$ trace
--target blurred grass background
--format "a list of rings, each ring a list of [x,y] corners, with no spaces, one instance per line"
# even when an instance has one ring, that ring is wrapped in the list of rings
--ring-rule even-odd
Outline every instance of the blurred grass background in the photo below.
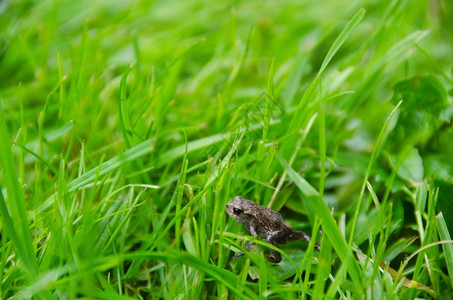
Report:
[[[453,6],[447,1],[216,1],[53,1],[1,1],[0,6],[1,194],[1,298],[17,297],[56,298],[232,298],[274,297],[279,298],[408,298],[452,295],[453,251],[450,241],[453,181],[453,131],[451,127]],[[283,246],[284,260],[275,266],[258,254],[231,262],[231,258],[248,235],[223,212],[226,202],[238,194],[280,211],[292,226],[316,235],[324,250],[319,254],[302,243]],[[400,273],[392,275],[384,266],[389,265]],[[355,253],[357,244],[365,254]]]

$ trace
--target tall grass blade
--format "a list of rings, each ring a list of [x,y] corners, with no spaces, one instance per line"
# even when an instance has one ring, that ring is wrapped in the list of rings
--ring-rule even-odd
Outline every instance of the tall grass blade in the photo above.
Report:
[[[127,149],[131,148],[131,144],[129,140],[129,136],[132,132],[132,129],[129,118],[129,115],[126,103],[126,86],[128,74],[132,70],[132,66],[127,68],[122,77],[120,85],[119,108],[119,122],[120,126]]]
[[[453,287],[453,244],[451,243],[443,243],[442,247],[444,251],[445,259],[449,276],[451,287]],[[446,241],[451,241],[452,239],[446,223],[442,212],[440,212],[436,217],[439,236],[441,240]]]
[[[282,158],[280,154],[277,154],[277,158],[289,177],[296,185],[305,198],[307,205],[312,207],[321,221],[324,233],[327,237],[335,250],[336,253],[347,267],[348,272],[353,281],[357,292],[361,293],[363,285],[362,281],[363,277],[357,263],[352,255],[352,249],[347,244],[330,212],[330,210],[324,202],[320,199],[318,191],[289,166],[287,162]]]
[[[8,134],[4,111],[0,108],[0,141],[0,163],[2,180],[7,194],[6,200],[1,194],[1,202],[0,209],[4,223],[13,242],[16,250],[20,258],[23,262],[26,271],[33,277],[37,276],[37,265],[34,248],[32,244],[31,236],[28,223],[27,212],[23,191],[18,180],[18,176],[14,158],[12,154],[11,147],[12,147],[9,134]]]
[[[365,9],[361,8],[351,19],[334,42],[328,52],[316,76],[305,93],[302,99],[299,103],[297,109],[293,118],[291,122],[290,128],[290,132],[294,131],[300,126],[304,109],[312,95],[315,88],[319,81],[321,76],[334,56],[341,47],[352,32],[361,22],[365,13]]]
[[[380,132],[369,162],[365,177],[363,181],[358,200],[356,206],[352,222],[349,241],[349,245],[352,246],[358,217],[359,216],[359,212],[366,187],[366,186],[374,164],[380,151],[385,139],[386,130],[389,123],[393,116],[397,111],[402,102],[402,99],[394,108],[389,115],[386,120]]]

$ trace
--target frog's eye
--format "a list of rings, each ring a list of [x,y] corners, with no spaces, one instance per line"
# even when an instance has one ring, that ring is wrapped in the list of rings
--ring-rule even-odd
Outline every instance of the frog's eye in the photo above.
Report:
[[[237,215],[240,215],[243,211],[242,210],[237,208],[233,208],[233,213]]]

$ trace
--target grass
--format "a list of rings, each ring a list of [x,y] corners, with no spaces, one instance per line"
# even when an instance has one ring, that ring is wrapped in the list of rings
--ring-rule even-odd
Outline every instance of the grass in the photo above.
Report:
[[[233,298],[318,299],[322,298],[383,299],[447,298],[453,294],[453,222],[449,216],[453,189],[452,70],[453,7],[446,1],[316,1],[183,1],[127,2],[115,1],[3,1],[0,5],[0,140],[0,265],[0,298],[70,299],[75,298],[116,299]],[[238,194],[279,211],[293,227],[310,233],[321,245],[321,252],[314,251],[314,243],[295,242],[276,248],[252,237],[225,214],[225,203]],[[282,252],[282,263],[272,264],[258,248],[234,261],[232,257],[249,241]]]

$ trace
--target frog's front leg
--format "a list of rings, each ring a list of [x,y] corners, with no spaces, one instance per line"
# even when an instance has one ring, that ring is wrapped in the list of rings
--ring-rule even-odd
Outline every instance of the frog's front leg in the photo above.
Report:
[[[250,251],[255,244],[256,243],[250,242],[248,242],[245,248],[246,251]],[[233,260],[235,260],[241,256],[245,255],[244,254],[244,252],[238,252],[234,257],[233,255]]]
[[[252,234],[252,236],[257,238],[258,236],[258,235],[254,226],[248,225],[250,226],[247,226],[248,231]],[[245,248],[246,251],[250,251],[250,249],[256,244],[252,242],[248,242]],[[243,252],[239,252],[232,258],[235,260],[239,257],[244,255],[244,253]]]

